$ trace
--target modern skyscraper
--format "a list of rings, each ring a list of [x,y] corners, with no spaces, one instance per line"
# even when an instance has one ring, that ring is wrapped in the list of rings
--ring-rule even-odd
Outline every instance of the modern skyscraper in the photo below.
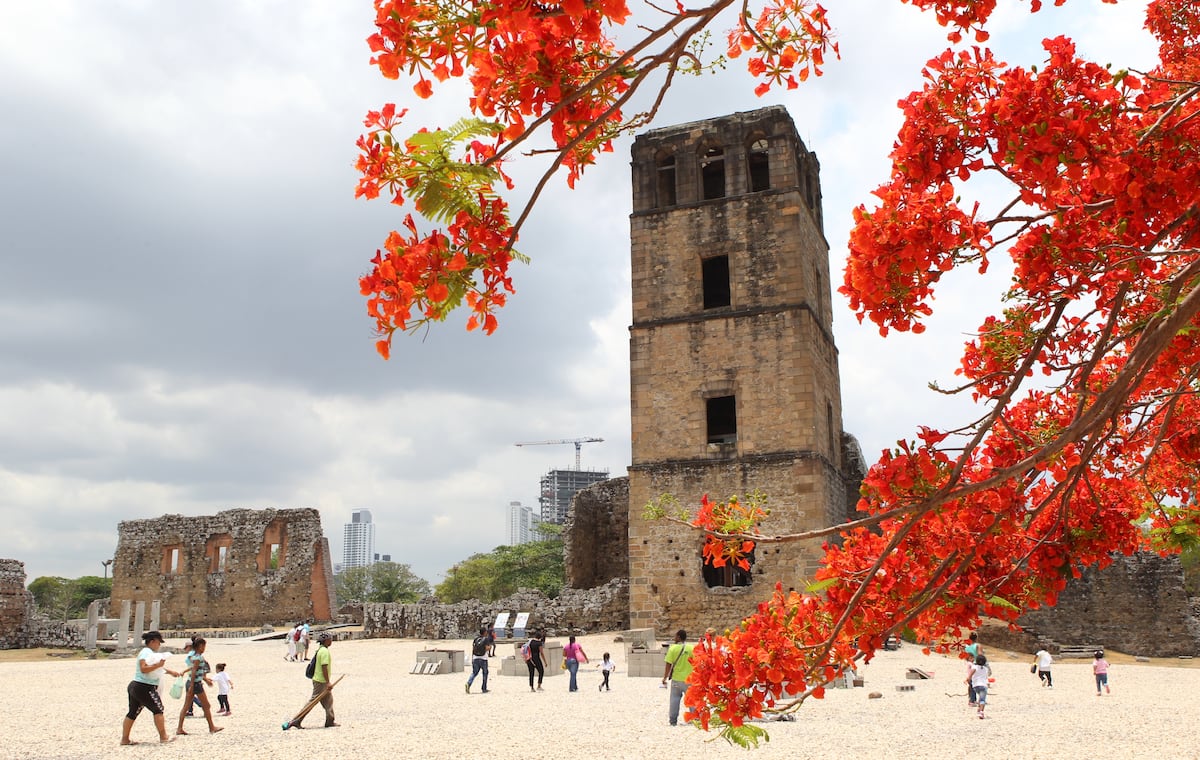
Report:
[[[369,566],[374,561],[375,526],[372,520],[371,512],[367,509],[353,510],[351,523],[344,524],[343,569]]]
[[[524,506],[518,500],[509,503],[506,536],[507,545],[514,546],[539,540],[540,536],[537,531],[538,520],[531,508]]]
[[[540,496],[539,500],[542,522],[562,525],[565,522],[572,498],[575,493],[596,483],[609,479],[609,471],[581,470],[550,470],[540,481]]]

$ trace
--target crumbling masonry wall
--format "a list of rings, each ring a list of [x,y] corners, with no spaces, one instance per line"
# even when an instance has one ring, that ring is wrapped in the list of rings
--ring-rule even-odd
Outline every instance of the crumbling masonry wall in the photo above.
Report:
[[[23,562],[11,559],[0,559],[0,649],[8,649],[19,648],[18,641],[28,619],[32,613],[32,598],[25,586],[25,574]]]
[[[21,649],[39,647],[66,648],[83,648],[84,635],[81,629],[63,622],[50,620],[36,613],[32,596],[26,587],[26,577],[23,563],[13,559],[0,559],[0,649]]]
[[[454,604],[441,604],[433,601],[410,604],[388,603],[369,603],[365,605],[363,623],[365,636],[379,638],[396,637],[430,639],[460,639],[474,636],[480,626],[490,625],[501,612],[530,612],[530,630],[545,629],[548,635],[584,634],[627,629],[629,617],[628,580],[621,578],[592,589],[566,589],[553,600],[539,590],[522,589],[506,598],[491,603],[469,600]]]
[[[117,609],[122,601],[161,601],[160,625],[165,628],[246,626],[310,619],[327,622],[336,608],[331,557],[317,509],[230,509],[210,516],[168,515],[154,519],[121,522],[113,572],[112,606]]]
[[[1070,580],[1054,607],[1030,611],[1020,617],[1018,623],[1024,630],[1023,635],[1012,636],[992,631],[986,632],[985,643],[1034,651],[1037,647],[1046,646],[1055,652],[1059,646],[1092,644],[1131,654],[1156,657],[1193,656],[1200,654],[1200,626],[1185,588],[1183,571],[1177,556],[1165,557],[1150,553],[1140,553],[1132,556],[1115,556],[1112,565],[1100,570],[1089,568],[1079,578]]]
[[[567,586],[574,589],[588,589],[603,585],[614,579],[629,578],[628,527],[629,505],[629,477],[620,477],[607,480],[580,491],[574,495],[563,532],[564,546],[565,581]]]

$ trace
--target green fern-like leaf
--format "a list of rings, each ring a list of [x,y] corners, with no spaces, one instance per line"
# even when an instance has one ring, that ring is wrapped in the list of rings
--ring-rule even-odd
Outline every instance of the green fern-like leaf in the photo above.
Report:
[[[762,743],[769,742],[770,738],[766,730],[758,726],[747,724],[739,726],[724,726],[719,735],[729,743],[748,750],[756,748]]]
[[[678,507],[678,500],[671,494],[665,493],[645,505],[643,512],[643,519],[650,520],[657,520],[665,518],[669,514],[674,513]]]
[[[992,605],[1015,611],[1019,611],[1019,607],[1005,599],[1001,597],[993,595],[993,596],[988,597],[988,603]]]
[[[479,195],[489,196],[493,194],[492,186],[499,178],[499,172],[493,168],[459,160],[451,157],[462,153],[465,144],[474,139],[493,136],[501,130],[500,124],[477,118],[463,118],[447,129],[416,133],[406,140],[409,156],[418,166],[409,177],[418,182],[406,193],[417,202],[422,215],[440,223],[449,223],[463,211],[476,215],[479,210]]]
[[[832,586],[838,582],[838,578],[832,577],[819,581],[814,581],[806,586],[806,592],[813,594],[819,594]]]

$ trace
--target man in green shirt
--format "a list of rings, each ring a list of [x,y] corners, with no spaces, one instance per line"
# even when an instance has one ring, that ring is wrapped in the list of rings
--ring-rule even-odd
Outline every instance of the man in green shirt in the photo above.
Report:
[[[317,638],[319,647],[314,656],[315,665],[312,680],[312,691],[311,698],[321,697],[320,703],[325,711],[325,727],[336,727],[340,725],[335,720],[332,690],[327,687],[331,682],[331,657],[329,647],[332,642],[332,635],[327,632],[321,632]],[[299,722],[295,722],[291,727],[302,728]]]
[[[669,724],[673,726],[678,724],[681,700],[688,687],[687,680],[692,671],[691,657],[693,650],[693,645],[686,642],[687,635],[685,630],[681,629],[676,632],[674,642],[668,649],[665,658],[664,676],[661,682],[665,685],[670,680],[669,715]]]

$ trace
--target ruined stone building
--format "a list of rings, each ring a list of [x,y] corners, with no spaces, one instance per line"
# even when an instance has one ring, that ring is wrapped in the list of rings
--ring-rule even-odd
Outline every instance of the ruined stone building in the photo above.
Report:
[[[50,620],[36,610],[32,594],[26,589],[26,576],[23,562],[12,559],[0,559],[0,650],[40,647],[82,647],[84,642],[83,630],[59,620]]]
[[[631,230],[633,312],[631,335],[632,463],[629,469],[628,531],[631,626],[666,630],[735,624],[771,593],[774,582],[801,589],[815,570],[819,546],[794,544],[758,548],[750,571],[703,566],[700,535],[683,527],[643,520],[644,505],[666,492],[693,509],[705,493],[718,500],[759,489],[768,496],[772,514],[761,527],[766,533],[791,533],[842,522],[857,491],[858,463],[842,453],[857,448],[843,432],[837,350],[833,338],[828,246],[823,235],[818,160],[804,147],[785,108],[779,106],[651,131],[636,138],[632,151],[633,195]]]
[[[25,575],[23,562],[9,559],[0,559],[0,649],[19,648],[18,635],[24,628],[32,613],[33,605],[32,596],[25,586]]]
[[[122,601],[161,601],[160,624],[164,627],[226,627],[288,622],[304,619],[331,620],[336,606],[329,546],[322,529],[319,511],[312,509],[232,509],[208,516],[167,515],[159,518],[121,522],[113,572],[112,607],[118,608]]]

